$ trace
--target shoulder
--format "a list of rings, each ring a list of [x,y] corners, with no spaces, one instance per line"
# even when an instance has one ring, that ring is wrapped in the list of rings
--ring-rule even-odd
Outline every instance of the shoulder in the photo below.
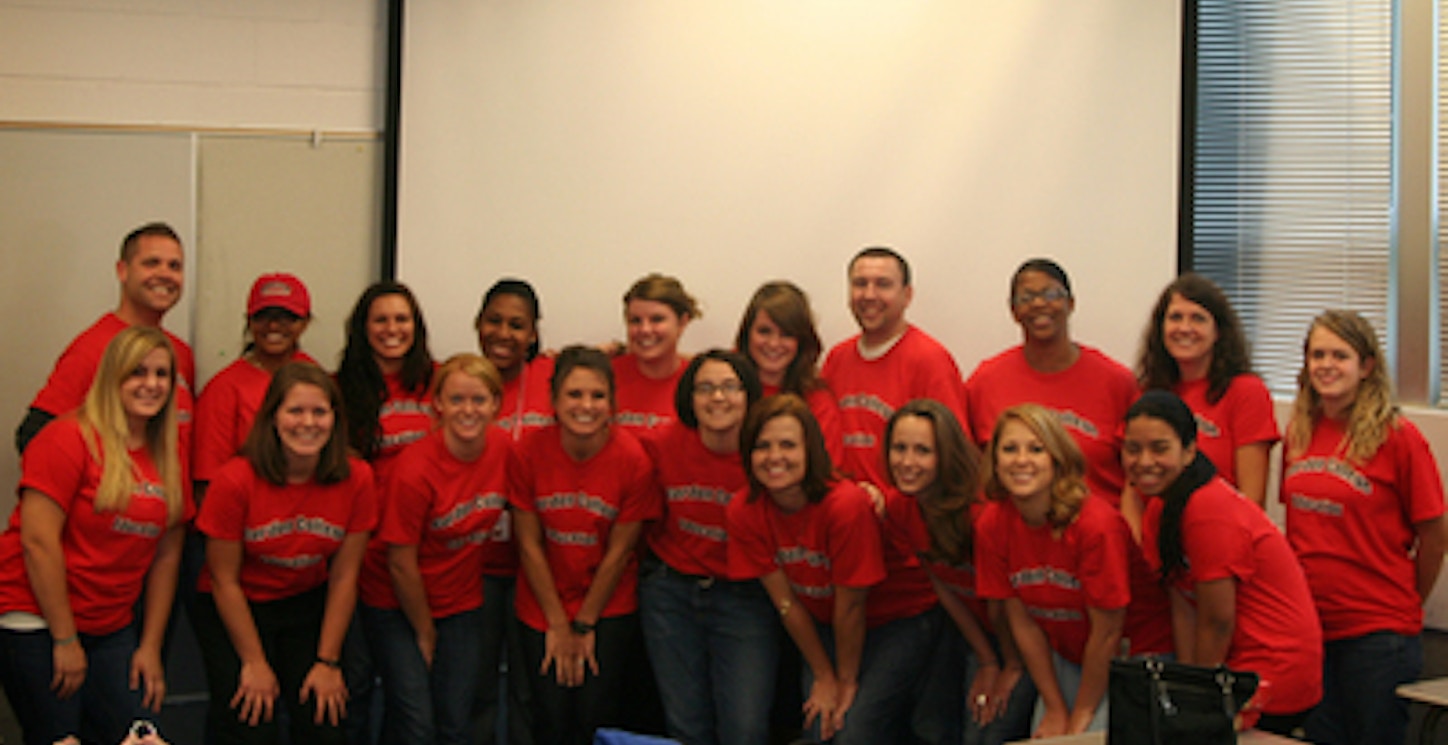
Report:
[[[994,355],[979,362],[977,366],[970,377],[970,381],[977,381],[999,373],[1024,366],[1024,359],[1022,347],[1018,345],[1006,349]]]
[[[1133,390],[1137,390],[1137,382],[1134,374],[1125,365],[1095,348],[1087,345],[1078,345],[1081,353],[1078,365],[1082,365],[1083,370],[1091,370],[1119,381],[1129,381]]]
[[[826,357],[825,365],[838,364],[853,358],[859,359],[858,348],[859,334],[855,334],[838,343],[831,347]]]

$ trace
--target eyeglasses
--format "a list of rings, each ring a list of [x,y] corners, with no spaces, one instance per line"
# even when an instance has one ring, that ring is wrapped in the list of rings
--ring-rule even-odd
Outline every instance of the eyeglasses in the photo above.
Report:
[[[1056,302],[1067,299],[1071,296],[1063,287],[1055,286],[1039,291],[1023,291],[1014,295],[1012,299],[1013,304],[1017,306],[1028,305],[1038,299],[1048,302]]]
[[[706,383],[696,383],[693,389],[695,395],[707,397],[711,397],[718,393],[722,393],[728,396],[736,395],[744,391],[744,387],[740,381],[736,380],[730,380],[719,384],[704,382]]]

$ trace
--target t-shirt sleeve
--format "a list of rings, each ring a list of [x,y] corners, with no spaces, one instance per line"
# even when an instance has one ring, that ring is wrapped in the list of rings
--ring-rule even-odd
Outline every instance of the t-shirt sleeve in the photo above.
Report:
[[[1078,576],[1086,606],[1109,610],[1124,608],[1130,603],[1130,583],[1128,542],[1132,540],[1124,522],[1114,510],[1086,524],[1081,524],[1080,557],[1078,567]]]
[[[58,359],[44,387],[32,402],[33,407],[57,416],[67,413],[81,405],[92,382],[104,348],[93,349],[94,345],[84,343],[85,334],[75,339]]]
[[[382,501],[383,505],[382,516],[377,533],[378,538],[387,545],[412,546],[420,544],[426,520],[436,495],[431,484],[416,467],[417,460],[410,458],[404,453],[405,463],[399,463]]]
[[[1400,420],[1399,431],[1395,434],[1398,441],[1396,470],[1404,511],[1412,524],[1438,518],[1444,514],[1444,496],[1442,484],[1435,458],[1428,443],[1417,428],[1406,420]]]
[[[196,522],[198,530],[213,539],[239,541],[243,539],[248,495],[247,485],[238,482],[235,477],[235,469],[227,468],[220,471],[209,487]]]
[[[523,511],[535,512],[533,488],[534,483],[531,460],[528,456],[532,448],[528,447],[529,439],[525,439],[522,446],[513,448],[509,451],[507,463],[508,499],[510,507]]]
[[[836,586],[857,588],[873,586],[885,579],[881,526],[868,495],[856,484],[845,482],[836,487],[841,493],[834,495],[829,515],[830,523],[829,539],[830,543],[831,580]]]
[[[624,480],[618,522],[637,522],[656,519],[662,516],[662,493],[655,476],[653,462],[641,448],[628,465],[628,470],[623,474]]]
[[[763,511],[758,504],[747,502],[748,490],[744,489],[734,494],[726,510],[728,570],[731,577],[736,580],[749,580],[761,578],[778,568],[774,560],[774,549],[764,519]]]
[[[219,384],[222,380],[213,380],[196,403],[193,452],[193,478],[198,481],[210,481],[216,471],[238,452],[237,443],[232,442],[238,406],[237,391],[235,386]]]
[[[45,495],[58,504],[63,511],[69,512],[71,504],[82,485],[90,457],[81,432],[76,425],[53,423],[40,432],[26,449],[22,457],[22,476],[17,494],[31,488]]]
[[[974,534],[977,595],[984,599],[1004,599],[1014,595],[1008,576],[1008,563],[1001,516],[1003,512],[998,503],[992,503],[983,510]]]
[[[1270,392],[1260,378],[1247,373],[1233,382],[1233,387],[1241,389],[1230,409],[1232,418],[1233,446],[1238,447],[1259,443],[1274,443],[1281,439]]]
[[[1255,565],[1252,556],[1252,538],[1248,527],[1226,517],[1206,516],[1190,520],[1182,519],[1183,545],[1193,581],[1200,583],[1232,577],[1242,582],[1250,579],[1255,573]]]
[[[376,529],[379,521],[379,508],[376,483],[369,465],[359,460],[353,460],[351,465],[354,470],[352,478],[354,503],[347,529],[349,533],[370,533]]]

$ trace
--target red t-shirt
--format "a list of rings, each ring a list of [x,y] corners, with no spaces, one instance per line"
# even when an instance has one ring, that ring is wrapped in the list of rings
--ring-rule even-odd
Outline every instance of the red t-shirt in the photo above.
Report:
[[[551,390],[551,380],[554,368],[554,359],[540,356],[525,365],[521,373],[513,379],[504,382],[501,403],[498,411],[496,424],[508,433],[514,442],[520,441],[526,434],[554,424],[554,417]],[[504,510],[495,527],[492,540],[483,546],[484,558],[483,573],[490,576],[513,578],[518,572],[518,556],[512,533],[511,513]]]
[[[1129,641],[1129,654],[1162,653],[1172,650],[1169,609],[1164,595],[1153,581],[1123,518],[1103,499],[1092,494],[1082,504],[1076,519],[1056,538],[1049,525],[1029,526],[1011,501],[991,502],[977,523],[976,542],[978,594],[987,599],[1018,597],[1049,639],[1054,650],[1073,663],[1080,664],[1091,628],[1087,608],[1128,610],[1122,638]],[[1135,589],[1142,591],[1138,602],[1132,602]]]
[[[663,517],[648,529],[648,544],[655,554],[676,571],[690,575],[723,577],[728,575],[727,533],[725,509],[733,494],[748,485],[739,453],[718,454],[705,447],[698,432],[674,421],[645,444],[653,459],[659,489],[664,497]]]
[[[1207,397],[1208,379],[1180,383],[1173,389],[1195,414],[1198,425],[1197,447],[1213,464],[1223,478],[1236,486],[1235,455],[1237,448],[1258,443],[1266,443],[1269,447],[1280,439],[1271,396],[1264,383],[1256,375],[1244,374],[1233,378],[1222,398],[1215,404],[1209,403]]]
[[[430,388],[420,393],[414,393],[403,389],[400,374],[384,375],[387,395],[379,410],[379,447],[370,462],[379,488],[384,488],[396,457],[409,445],[423,438],[432,430],[434,424]]]
[[[892,488],[885,490],[886,510],[884,529],[886,544],[894,542],[900,555],[913,557],[963,602],[987,631],[991,630],[985,603],[976,593],[976,570],[973,556],[965,556],[963,563],[957,564],[923,558],[931,549],[929,530],[916,499]],[[985,502],[975,502],[970,509],[973,525],[985,507]]]
[[[868,588],[883,582],[885,575],[881,531],[868,494],[854,482],[838,481],[820,502],[808,504],[795,513],[783,513],[767,494],[750,501],[747,488],[736,493],[726,510],[730,538],[728,550],[730,574],[737,580],[758,579],[778,569],[783,571],[801,605],[820,623],[829,624],[833,621],[834,587]]]
[[[113,312],[104,315],[74,339],[58,359],[46,383],[31,403],[31,407],[59,416],[77,408],[84,402],[106,348],[112,339],[129,325]],[[190,468],[195,370],[192,350],[184,341],[163,329],[175,350],[176,360],[175,401],[179,427],[180,454],[183,467]]]
[[[139,480],[124,511],[96,513],[94,502],[104,463],[91,456],[82,427],[73,416],[63,416],[44,428],[29,445],[22,458],[22,474],[18,492],[34,489],[54,501],[66,514],[61,536],[69,602],[77,628],[81,633],[99,635],[112,633],[128,625],[161,539],[168,526],[168,513],[160,477],[146,448],[129,451]],[[0,536],[0,612],[20,611],[41,614],[31,588],[21,543],[21,508],[17,504],[5,533]],[[189,499],[184,499],[183,522],[192,519],[195,510]]]
[[[839,405],[834,395],[827,386],[821,386],[809,392],[803,397],[820,426],[827,450],[833,465],[838,468],[842,466],[844,459],[844,440]],[[780,394],[779,386],[763,386],[762,397]]]
[[[635,355],[625,354],[612,359],[615,383],[615,423],[639,435],[643,431],[655,430],[675,420],[676,416],[674,401],[675,390],[687,367],[688,360],[683,358],[673,374],[663,379],[646,378],[640,370]]]
[[[498,410],[496,424],[510,433],[516,442],[532,431],[554,424],[554,413],[551,392],[551,380],[554,368],[554,359],[540,356],[525,365],[517,377],[504,382],[501,403]]]
[[[987,447],[998,418],[1007,408],[1024,403],[1034,403],[1053,410],[1081,449],[1087,464],[1087,482],[1092,493],[1104,497],[1114,506],[1118,506],[1124,483],[1120,452],[1125,413],[1139,395],[1135,378],[1128,369],[1090,346],[1078,345],[1080,353],[1076,362],[1064,371],[1048,374],[1035,371],[1027,362],[1021,345],[981,362],[965,384],[966,397],[971,417],[969,427],[972,437],[983,449]]]
[[[1411,552],[1416,542],[1415,524],[1444,514],[1444,493],[1433,453],[1416,427],[1401,416],[1386,441],[1366,464],[1352,464],[1337,453],[1345,433],[1343,422],[1320,418],[1306,452],[1298,458],[1286,458],[1281,497],[1286,506],[1287,536],[1305,572],[1328,640],[1357,637],[1375,631],[1389,631],[1406,635],[1419,635],[1423,624],[1422,604],[1416,589],[1416,564]]]
[[[417,546],[417,561],[433,618],[445,618],[483,605],[483,585],[477,579],[483,568],[484,546],[490,545],[495,525],[507,508],[507,458],[512,445],[509,435],[499,428],[488,428],[483,454],[474,462],[463,462],[447,450],[444,434],[439,430],[410,446],[397,458],[388,488],[382,494],[382,517],[376,534],[371,542],[358,584],[363,602],[374,608],[399,608],[388,564],[388,546]]]
[[[1269,714],[1292,714],[1314,705],[1321,698],[1322,640],[1319,623],[1304,575],[1284,537],[1262,511],[1219,477],[1192,494],[1182,517],[1182,544],[1188,567],[1174,585],[1195,604],[1195,584],[1229,577],[1236,580],[1235,630],[1226,661],[1229,667],[1257,672],[1268,685],[1263,711]],[[1157,539],[1164,503],[1160,499],[1148,499],[1143,520],[1143,551],[1154,572],[1161,566]]]
[[[616,524],[656,519],[661,511],[651,460],[635,436],[619,428],[611,432],[608,444],[586,461],[576,461],[563,449],[557,425],[531,433],[513,450],[509,462],[509,502],[514,509],[536,513],[542,528],[543,547],[562,606],[571,619],[578,611],[606,553],[610,533]],[[637,558],[631,551],[629,563],[601,615],[606,618],[626,615],[637,611]],[[518,618],[536,631],[546,631],[548,622],[525,576],[517,583],[516,604]]]
[[[196,403],[192,480],[206,482],[230,459],[239,454],[248,436],[273,375],[243,359],[238,359],[211,378]],[[315,364],[315,360],[299,350],[291,360]]]
[[[916,398],[930,398],[939,401],[952,411],[963,424],[967,419],[960,372],[948,350],[936,340],[914,326],[910,326],[902,337],[882,357],[867,361],[859,351],[859,334],[837,344],[829,353],[820,374],[838,400],[844,443],[844,458],[839,467],[853,478],[872,482],[881,487],[889,485],[882,450],[886,424],[896,409]]]
[[[918,556],[914,548],[895,538],[889,517],[890,503],[896,503],[895,512],[902,512],[899,502],[906,501],[910,507],[915,507],[914,499],[901,494],[893,488],[885,489],[887,512],[882,531],[882,549],[887,578],[869,592],[867,604],[867,625],[872,628],[897,620],[916,616],[935,607],[939,602],[925,564]]]
[[[342,482],[325,485],[315,483],[276,485],[257,475],[246,458],[235,458],[220,469],[212,480],[197,521],[198,529],[213,539],[241,541],[244,555],[240,571],[240,584],[246,598],[252,602],[265,602],[291,597],[327,584],[329,570],[328,561],[339,549],[347,534],[372,532],[379,518],[372,469],[361,459],[350,459],[350,475]],[[197,588],[204,593],[212,591],[210,569],[202,572]]]

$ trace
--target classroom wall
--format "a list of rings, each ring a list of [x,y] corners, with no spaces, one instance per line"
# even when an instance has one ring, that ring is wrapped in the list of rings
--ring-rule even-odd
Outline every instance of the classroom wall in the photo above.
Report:
[[[385,0],[0,0],[0,120],[106,124],[273,128],[375,133],[383,120],[382,82],[385,78]]]
[[[375,0],[0,0],[0,193],[0,309],[13,320],[0,331],[8,355],[0,388],[0,484],[16,484],[19,464],[9,438],[57,356],[75,334],[118,302],[114,266],[121,236],[149,219],[171,222],[184,238],[188,265],[184,299],[166,318],[167,328],[192,342],[198,362],[198,386],[239,353],[246,292],[257,273],[292,270],[312,286],[315,321],[303,344],[322,364],[333,365],[343,341],[342,323],[358,291],[377,276],[378,268],[386,1]],[[9,487],[0,490],[0,512],[7,515],[16,498]]]

